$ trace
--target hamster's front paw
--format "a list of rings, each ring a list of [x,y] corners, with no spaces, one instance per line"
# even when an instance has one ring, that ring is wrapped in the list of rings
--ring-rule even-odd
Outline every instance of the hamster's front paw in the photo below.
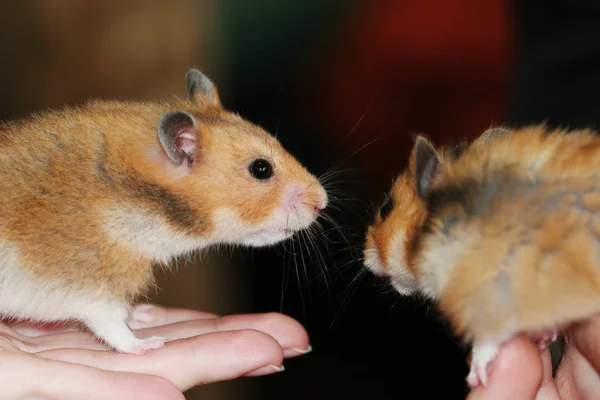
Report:
[[[119,352],[124,353],[143,355],[149,350],[163,347],[166,339],[161,337],[138,338],[129,328],[127,322],[129,315],[127,304],[123,302],[108,299],[94,303],[91,303],[84,316],[81,318],[92,332],[109,346]],[[136,319],[139,323],[148,322],[146,313],[143,307],[141,313],[137,315]]]
[[[484,342],[478,342],[473,344],[472,353],[472,357],[470,371],[467,377],[467,381],[470,387],[473,388],[481,384],[486,387],[488,380],[488,376],[491,370],[492,363],[498,354],[499,348],[499,344],[491,341]]]
[[[553,330],[545,331],[539,333],[530,335],[531,339],[535,342],[540,352],[544,351],[548,348],[549,344],[557,340],[558,336],[557,332]]]
[[[163,337],[154,336],[152,337],[132,340],[127,343],[123,343],[115,347],[116,350],[122,353],[127,353],[131,354],[142,355],[146,354],[148,350],[162,348],[166,340],[167,339]]]

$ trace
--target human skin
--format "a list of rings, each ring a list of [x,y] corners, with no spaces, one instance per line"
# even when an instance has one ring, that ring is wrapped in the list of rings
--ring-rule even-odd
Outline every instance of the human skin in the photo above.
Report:
[[[493,364],[489,383],[486,387],[478,386],[468,396],[467,400],[490,400],[510,398],[528,400],[573,400],[596,399],[600,390],[600,317],[595,317],[575,325],[566,332],[566,342],[564,355],[554,378],[552,376],[552,367],[550,354],[547,349],[540,355],[535,344],[525,336],[518,336],[503,345],[497,359]]]
[[[151,305],[142,305],[140,309],[149,317],[147,322],[137,324],[135,331],[138,336],[166,336],[168,341],[163,348],[152,350],[143,356],[117,353],[74,324],[50,327],[36,326],[24,323],[0,323],[0,383],[4,399],[40,398],[65,400],[86,398],[91,400],[118,399],[184,399],[183,392],[194,386],[246,376],[257,376],[280,372],[284,358],[299,356],[310,351],[307,333],[297,321],[278,313],[235,315],[221,317],[210,313],[185,309],[167,308]]]

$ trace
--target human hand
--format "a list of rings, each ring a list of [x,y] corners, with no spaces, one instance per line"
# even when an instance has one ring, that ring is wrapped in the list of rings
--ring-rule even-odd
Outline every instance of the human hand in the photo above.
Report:
[[[571,400],[596,399],[600,398],[600,317],[596,317],[574,326],[566,332],[565,352],[557,371],[553,379],[550,352],[546,349],[541,355],[533,342],[525,336],[519,336],[502,346],[498,357],[493,363],[489,384],[485,387],[479,386],[468,395],[468,400],[520,399],[527,400],[533,399],[540,400]]]
[[[50,329],[24,324],[0,324],[0,385],[3,399],[43,398],[67,400],[74,399],[184,399],[182,392],[194,386],[246,376],[258,376],[278,372],[285,357],[291,357],[307,353],[310,349],[307,333],[297,321],[277,313],[219,317],[213,314],[185,309],[166,308],[149,305],[135,307],[136,312],[144,313],[144,322],[133,326],[138,337],[155,336],[168,337],[164,348],[150,351],[142,356],[117,353],[95,339],[92,334],[73,325]]]

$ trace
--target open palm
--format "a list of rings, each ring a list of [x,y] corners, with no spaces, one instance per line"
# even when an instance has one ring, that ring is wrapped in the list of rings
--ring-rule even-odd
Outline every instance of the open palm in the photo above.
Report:
[[[299,323],[288,317],[277,313],[240,315],[221,317],[208,313],[191,310],[167,308],[151,305],[140,305],[134,310],[140,316],[132,326],[138,337],[165,336],[168,342],[163,348],[150,351],[144,356],[118,353],[109,349],[84,329],[73,324],[52,328],[19,323],[0,323],[0,385],[4,399],[40,398],[61,399],[184,399],[182,392],[197,385],[232,379],[243,376],[259,376],[280,371],[284,358],[304,354],[310,350],[307,333]]]

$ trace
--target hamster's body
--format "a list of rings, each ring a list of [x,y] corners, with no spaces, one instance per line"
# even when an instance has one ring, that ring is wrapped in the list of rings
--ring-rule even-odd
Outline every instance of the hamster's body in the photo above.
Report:
[[[435,179],[428,178],[428,189],[417,199],[423,202],[426,215],[408,237],[402,261],[388,266],[387,273],[393,277],[400,271],[412,280],[405,292],[417,291],[439,302],[440,308],[458,334],[473,342],[473,359],[468,381],[473,386],[487,380],[487,366],[494,358],[501,343],[518,333],[527,333],[536,338],[549,339],[553,333],[576,321],[600,312],[600,266],[598,262],[600,238],[600,139],[592,132],[548,132],[542,127],[532,127],[514,131],[497,137],[472,151],[468,149],[459,157],[448,163],[438,157],[430,157],[420,162],[441,166]],[[394,233],[389,240],[405,233],[401,230]],[[423,179],[417,173],[413,180],[418,183]],[[403,212],[398,210],[395,217],[403,218]],[[412,194],[396,193],[403,198]]]
[[[187,75],[189,98],[160,103],[93,101],[79,107],[43,113],[22,121],[6,123],[0,129],[0,315],[44,321],[80,319],[98,336],[119,351],[137,353],[163,345],[164,338],[137,339],[126,325],[131,302],[153,283],[152,263],[165,263],[174,257],[213,244],[225,243],[258,246],[274,244],[309,226],[327,203],[327,196],[321,185],[271,136],[258,127],[223,109],[213,84],[196,69]]]

